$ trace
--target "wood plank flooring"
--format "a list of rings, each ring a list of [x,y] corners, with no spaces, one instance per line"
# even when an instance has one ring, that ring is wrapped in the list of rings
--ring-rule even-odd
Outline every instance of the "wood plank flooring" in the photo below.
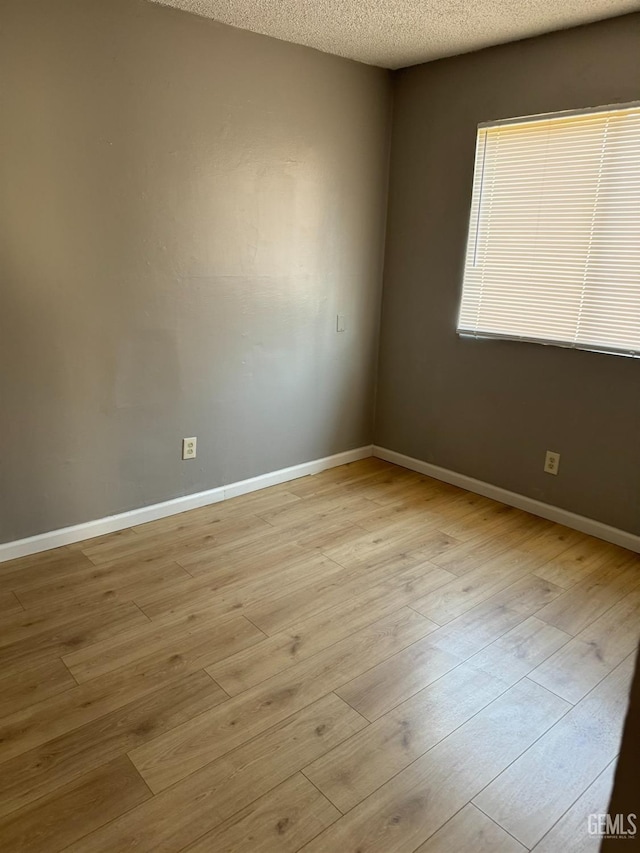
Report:
[[[368,459],[187,513],[0,565],[0,850],[10,853],[120,853],[126,851],[213,853],[419,853],[596,851],[598,841],[588,834],[587,815],[607,809],[640,630],[640,555],[376,459]]]

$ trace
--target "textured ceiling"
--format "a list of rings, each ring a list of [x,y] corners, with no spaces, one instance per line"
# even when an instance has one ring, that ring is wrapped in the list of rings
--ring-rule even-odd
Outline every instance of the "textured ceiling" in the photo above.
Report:
[[[153,0],[224,23],[367,63],[390,68],[397,68],[622,14],[640,9],[640,0]]]

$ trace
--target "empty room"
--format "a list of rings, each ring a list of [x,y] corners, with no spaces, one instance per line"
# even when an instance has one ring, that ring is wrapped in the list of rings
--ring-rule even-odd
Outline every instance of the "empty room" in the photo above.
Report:
[[[585,853],[638,849],[640,812],[640,436],[640,3],[636,0],[378,0],[0,0],[0,852],[5,853]]]

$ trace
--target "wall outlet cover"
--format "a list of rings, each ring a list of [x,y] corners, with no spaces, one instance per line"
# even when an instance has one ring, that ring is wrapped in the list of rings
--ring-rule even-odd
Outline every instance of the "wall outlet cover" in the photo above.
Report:
[[[197,437],[189,437],[187,438],[183,438],[182,445],[182,459],[185,460],[192,459],[196,458],[197,444]]]

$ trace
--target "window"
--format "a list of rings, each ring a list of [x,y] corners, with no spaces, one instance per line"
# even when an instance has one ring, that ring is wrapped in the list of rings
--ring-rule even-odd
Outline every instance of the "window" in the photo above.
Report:
[[[516,339],[640,356],[640,104],[483,124],[478,127],[472,200],[458,332],[462,335]]]

